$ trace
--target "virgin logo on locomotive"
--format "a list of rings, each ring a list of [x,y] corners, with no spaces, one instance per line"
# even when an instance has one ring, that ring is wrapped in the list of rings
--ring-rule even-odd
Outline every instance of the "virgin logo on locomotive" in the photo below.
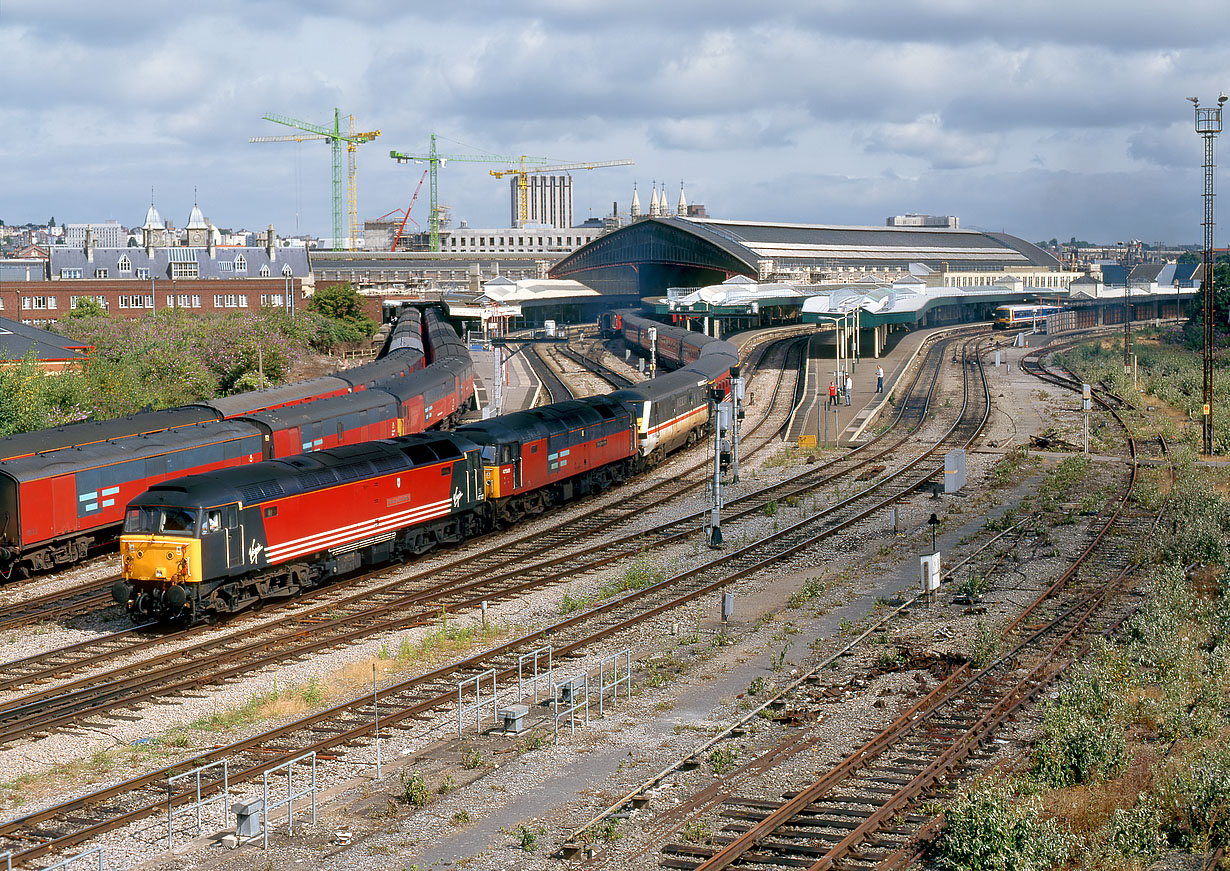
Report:
[[[262,549],[262,545],[258,541],[253,541],[248,552],[248,561],[252,564],[256,563]]]

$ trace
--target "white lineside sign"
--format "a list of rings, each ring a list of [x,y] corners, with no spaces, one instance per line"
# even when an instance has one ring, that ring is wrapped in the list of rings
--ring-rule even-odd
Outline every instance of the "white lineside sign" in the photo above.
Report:
[[[921,581],[921,589],[924,594],[932,594],[940,588],[941,568],[941,554],[937,552],[932,554],[925,554],[920,556]]]

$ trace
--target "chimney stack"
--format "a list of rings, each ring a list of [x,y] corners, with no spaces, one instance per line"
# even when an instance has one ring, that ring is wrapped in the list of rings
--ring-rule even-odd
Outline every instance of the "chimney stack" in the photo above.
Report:
[[[94,260],[94,242],[93,238],[92,227],[87,224],[85,235],[85,249],[86,261],[92,263]]]
[[[267,255],[271,263],[276,260],[276,240],[272,223],[269,223],[266,239],[266,249]]]

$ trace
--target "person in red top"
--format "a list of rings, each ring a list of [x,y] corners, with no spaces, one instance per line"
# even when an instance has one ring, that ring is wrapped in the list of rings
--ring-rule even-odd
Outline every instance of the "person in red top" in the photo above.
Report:
[[[831,380],[829,388],[829,406],[837,406],[838,402],[837,398],[838,394],[837,388],[835,382]]]

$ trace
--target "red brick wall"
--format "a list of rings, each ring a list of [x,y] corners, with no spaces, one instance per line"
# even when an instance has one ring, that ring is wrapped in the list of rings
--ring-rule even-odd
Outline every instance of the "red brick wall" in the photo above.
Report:
[[[151,281],[138,279],[82,279],[38,282],[0,282],[0,316],[19,321],[31,320],[52,321],[64,316],[72,307],[72,296],[104,297],[110,315],[137,317],[147,315],[152,311],[146,307],[120,307],[121,297],[140,297],[140,303],[151,294]],[[270,278],[177,280],[157,279],[153,280],[154,310],[167,308],[167,295],[180,296],[200,296],[200,306],[189,309],[197,312],[260,310],[262,294],[286,296],[286,280],[280,276]],[[305,306],[300,279],[291,279],[297,309]],[[247,297],[247,307],[225,305],[227,295]],[[34,301],[41,297],[55,297],[55,307],[34,308]],[[224,297],[222,306],[215,306],[216,295]],[[29,309],[23,305],[23,300],[31,300]],[[379,312],[379,299],[375,310]]]

